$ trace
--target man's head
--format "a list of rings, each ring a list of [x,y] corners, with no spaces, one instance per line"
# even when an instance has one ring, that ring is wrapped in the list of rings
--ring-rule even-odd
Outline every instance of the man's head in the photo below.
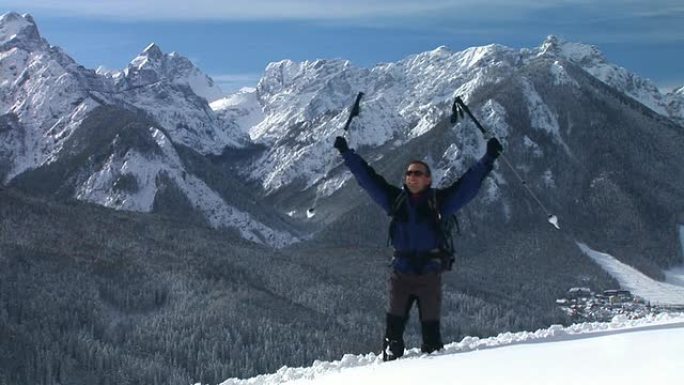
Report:
[[[418,160],[412,160],[409,164],[405,173],[405,184],[410,192],[414,194],[421,192],[430,187],[432,181],[431,178],[431,171],[429,167],[425,162]]]

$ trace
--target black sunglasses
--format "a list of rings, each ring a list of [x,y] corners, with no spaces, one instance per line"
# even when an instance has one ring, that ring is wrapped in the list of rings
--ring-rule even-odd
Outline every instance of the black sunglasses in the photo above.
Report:
[[[422,171],[418,170],[409,170],[404,174],[407,176],[416,175],[414,176],[420,177],[425,175],[427,174]]]

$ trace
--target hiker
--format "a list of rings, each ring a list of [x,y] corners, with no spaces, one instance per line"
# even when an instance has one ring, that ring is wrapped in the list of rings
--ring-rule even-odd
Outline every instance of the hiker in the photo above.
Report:
[[[441,286],[441,272],[450,269],[452,254],[447,245],[451,241],[441,228],[440,219],[450,217],[475,197],[484,179],[492,169],[494,161],[502,151],[502,146],[496,138],[488,139],[486,154],[459,179],[448,187],[440,189],[431,188],[431,170],[425,162],[414,160],[408,164],[404,178],[403,189],[392,185],[374,171],[363,158],[350,149],[345,139],[339,135],[335,140],[334,145],[359,184],[381,208],[392,217],[389,232],[389,241],[394,249],[389,282],[389,305],[386,317],[386,330],[383,342],[383,361],[400,358],[404,353],[403,333],[413,301],[417,301],[423,341],[421,351],[429,354],[443,348],[440,330]]]

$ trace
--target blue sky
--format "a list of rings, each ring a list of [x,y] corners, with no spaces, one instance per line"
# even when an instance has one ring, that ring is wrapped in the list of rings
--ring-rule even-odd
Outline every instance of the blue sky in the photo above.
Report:
[[[651,80],[665,91],[684,84],[684,0],[549,0],[496,0],[484,2],[480,0],[235,0],[231,1],[189,0],[0,0],[0,13],[11,11],[33,15],[44,38],[62,48],[84,66],[94,68],[103,65],[110,69],[121,69],[151,42],[156,42],[166,52],[175,51],[187,57],[219,83],[225,91],[233,91],[243,86],[254,86],[269,62],[290,59],[298,61],[325,58],[348,58],[357,66],[369,67],[382,62],[390,62],[444,45],[456,51],[469,47],[497,43],[516,48],[539,46],[549,33],[570,41],[596,45],[610,61]]]

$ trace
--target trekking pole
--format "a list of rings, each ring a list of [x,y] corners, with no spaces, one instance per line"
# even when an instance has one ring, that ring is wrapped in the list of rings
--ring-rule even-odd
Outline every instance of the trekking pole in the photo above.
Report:
[[[556,215],[550,213],[546,208],[541,201],[533,192],[529,187],[525,179],[522,178],[505,155],[501,152],[500,157],[510,169],[529,194],[537,203],[547,216],[547,221],[559,230],[558,219]],[[458,95],[454,101],[452,108],[451,123],[456,123],[459,117],[464,118],[464,112],[471,118],[486,140],[490,136],[487,131],[473,115],[468,107]],[[495,137],[492,134],[491,137]]]
[[[353,118],[359,115],[360,111],[360,101],[364,94],[363,92],[358,92],[354,103],[350,111],[349,117],[348,118],[343,128],[343,136],[346,136],[346,134],[349,128],[351,122]]]
[[[363,92],[358,92],[354,103],[350,111],[349,115],[343,128],[343,137],[347,138],[345,137],[353,118],[360,114],[360,101],[364,94]],[[312,218],[315,214],[316,205],[319,198],[319,194],[316,194],[312,207],[307,210],[307,218]],[[328,171],[327,162],[326,163],[322,180],[323,186],[327,181],[327,175]]]

